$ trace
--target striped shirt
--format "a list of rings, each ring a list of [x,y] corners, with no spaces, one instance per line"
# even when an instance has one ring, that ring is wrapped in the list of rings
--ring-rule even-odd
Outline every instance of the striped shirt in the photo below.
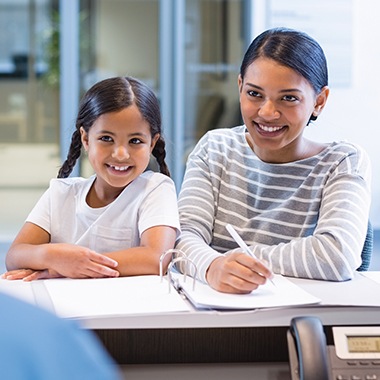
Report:
[[[202,137],[188,159],[186,171],[179,198],[179,209],[182,233],[176,247],[184,252],[197,266],[197,277],[206,283],[206,271],[212,261],[223,254],[240,251],[225,227],[228,222],[234,227],[258,258],[266,260],[273,272],[288,276],[338,281],[350,279],[361,263],[361,253],[365,239],[369,215],[371,170],[368,156],[360,147],[346,142],[333,142],[317,155],[294,162],[275,164],[263,162],[253,152],[245,138],[245,125],[229,129],[219,129],[210,131]]]

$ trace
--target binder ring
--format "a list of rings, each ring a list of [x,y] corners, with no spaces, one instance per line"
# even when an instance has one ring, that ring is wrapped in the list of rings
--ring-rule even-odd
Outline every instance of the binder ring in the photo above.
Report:
[[[170,249],[166,251],[160,256],[159,265],[159,273],[161,282],[162,282],[163,276],[163,262],[165,258],[168,254],[176,254],[180,256],[178,257],[187,257],[185,253],[183,251],[176,249]]]
[[[194,268],[193,285],[192,290],[194,291],[195,290],[195,286],[197,274],[197,268],[194,262],[185,255],[184,256],[175,258],[175,259],[171,261],[168,267],[168,274],[169,292],[170,294],[172,279],[171,270],[174,264],[181,261],[185,261],[187,264],[190,263]],[[188,265],[184,266],[186,269],[184,275],[183,273],[184,278],[184,282],[186,282],[186,278],[188,273]]]

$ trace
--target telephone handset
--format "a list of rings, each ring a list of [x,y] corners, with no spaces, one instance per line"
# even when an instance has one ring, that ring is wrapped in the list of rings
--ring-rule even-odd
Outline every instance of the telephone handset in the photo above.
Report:
[[[327,345],[321,321],[315,317],[306,316],[293,318],[287,334],[290,367],[292,380],[324,380],[347,379],[380,379],[380,326],[356,326],[352,327],[346,326],[332,327],[334,345]]]
[[[327,353],[326,340],[322,325],[319,319],[315,317],[297,317],[292,319],[287,335],[290,365],[292,380],[330,380],[330,370],[329,361]]]

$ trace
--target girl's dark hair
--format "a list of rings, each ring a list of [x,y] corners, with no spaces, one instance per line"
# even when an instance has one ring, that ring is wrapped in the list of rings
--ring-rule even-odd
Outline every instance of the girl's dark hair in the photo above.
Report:
[[[272,59],[282,65],[290,68],[297,72],[308,81],[316,93],[319,93],[323,87],[328,85],[328,74],[326,58],[321,46],[312,38],[304,32],[286,28],[275,28],[265,31],[254,39],[248,48],[244,56],[240,69],[240,74],[243,81],[247,69],[255,60],[261,57]],[[311,120],[315,120],[316,116],[311,116]]]
[[[161,116],[159,103],[157,98],[153,91],[146,85],[142,82],[132,77],[115,77],[100,81],[91,87],[85,94],[81,100],[76,121],[76,129],[72,136],[70,148],[66,159],[58,173],[58,178],[65,178],[69,176],[81,154],[82,146],[80,130],[82,126],[87,133],[98,117],[106,113],[119,111],[134,104],[136,105],[142,116],[149,124],[152,138],[158,133],[160,136],[156,143],[152,153],[156,159],[161,173],[170,176],[169,170],[165,160],[166,155],[165,142],[162,136],[161,127]]]

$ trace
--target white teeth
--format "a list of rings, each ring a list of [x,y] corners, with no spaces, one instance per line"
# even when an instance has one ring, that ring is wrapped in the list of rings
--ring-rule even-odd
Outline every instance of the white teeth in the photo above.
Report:
[[[260,124],[258,124],[260,128],[261,129],[267,132],[274,132],[279,130],[283,128],[284,127],[270,127]]]
[[[128,166],[114,166],[110,165],[112,168],[118,171],[124,171],[128,169],[130,167]]]

